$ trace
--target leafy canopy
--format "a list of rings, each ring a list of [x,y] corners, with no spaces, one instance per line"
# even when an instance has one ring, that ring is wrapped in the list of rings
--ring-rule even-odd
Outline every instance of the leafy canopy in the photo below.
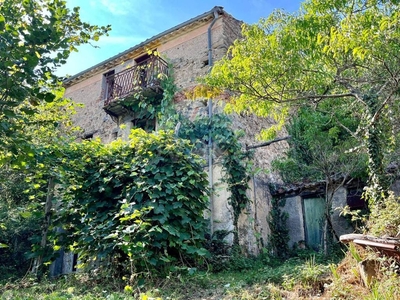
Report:
[[[336,106],[326,101],[319,106],[325,109],[316,111],[308,107],[302,107],[298,111],[289,121],[286,128],[291,137],[288,141],[289,147],[284,155],[273,161],[273,167],[279,170],[283,180],[287,183],[292,183],[306,181],[323,181],[332,182],[342,180],[346,178],[365,178],[366,166],[366,157],[365,152],[358,148],[357,140],[333,119],[328,110],[335,110]],[[340,111],[336,111],[336,116],[340,118],[340,122],[347,128],[356,131],[359,120],[353,118],[348,114],[340,114]]]
[[[399,55],[399,25],[400,19],[397,1],[319,1],[315,0],[305,2],[301,11],[296,14],[290,14],[280,11],[275,12],[255,25],[243,25],[243,39],[236,41],[225,58],[215,64],[210,76],[205,80],[211,85],[229,89],[236,92],[232,108],[238,111],[249,111],[262,116],[273,115],[281,120],[280,115],[287,116],[290,103],[301,101],[314,104],[325,98],[352,99],[347,104],[358,110],[369,107],[364,96],[374,91],[380,98],[381,105],[393,103],[398,89]]]
[[[98,40],[100,36],[106,34],[110,30],[109,26],[104,27],[94,26],[81,21],[78,7],[71,11],[66,6],[66,1],[60,0],[0,0],[0,135],[8,138],[0,140],[0,148],[7,148],[16,156],[29,146],[24,141],[24,137],[16,134],[20,127],[14,120],[29,121],[29,116],[36,112],[35,106],[42,102],[51,102],[56,98],[54,91],[59,91],[61,84],[58,77],[54,73],[56,68],[64,64],[72,51],[77,51],[77,45]],[[21,105],[27,101],[32,105]]]

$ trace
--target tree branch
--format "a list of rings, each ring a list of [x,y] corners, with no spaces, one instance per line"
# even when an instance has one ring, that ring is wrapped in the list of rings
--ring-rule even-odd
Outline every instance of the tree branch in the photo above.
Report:
[[[272,144],[273,143],[275,143],[281,141],[286,140],[291,138],[291,136],[286,136],[286,137],[274,139],[275,140],[271,140],[267,142],[256,145],[249,145],[251,146],[246,145],[246,150],[258,148],[268,146]]]

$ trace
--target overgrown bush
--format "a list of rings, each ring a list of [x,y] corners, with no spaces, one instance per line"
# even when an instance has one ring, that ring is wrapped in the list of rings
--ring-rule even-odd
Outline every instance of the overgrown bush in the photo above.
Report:
[[[69,154],[70,159],[61,176],[57,225],[63,228],[64,232],[56,238],[56,243],[79,253],[82,261],[93,259],[103,259],[111,257],[121,271],[135,273],[146,271],[168,272],[167,267],[179,260],[185,263],[204,256],[208,253],[202,246],[207,225],[202,213],[208,208],[207,193],[207,182],[199,157],[193,154],[189,142],[175,137],[172,133],[160,131],[151,135],[139,129],[132,132],[129,143],[118,140],[104,146],[99,140],[89,141],[74,145]]]
[[[400,233],[400,198],[395,196],[393,192],[389,192],[389,196],[383,202],[379,203],[375,203],[370,206],[370,210],[371,210],[368,222],[369,232],[373,235],[380,237],[386,235],[394,237]]]
[[[4,279],[10,280],[22,277],[28,271],[30,264],[27,254],[31,251],[31,238],[39,234],[40,228],[37,221],[39,216],[31,212],[35,205],[29,201],[28,196],[24,194],[24,190],[27,186],[24,174],[18,170],[14,170],[6,165],[0,171],[0,281]]]

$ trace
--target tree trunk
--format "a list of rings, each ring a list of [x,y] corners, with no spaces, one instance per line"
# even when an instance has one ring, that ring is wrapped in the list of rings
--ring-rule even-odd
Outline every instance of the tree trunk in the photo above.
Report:
[[[48,187],[45,206],[45,214],[43,223],[42,228],[42,237],[41,241],[40,246],[42,252],[35,260],[33,265],[32,272],[33,274],[38,275],[40,269],[43,263],[43,252],[45,249],[47,241],[48,230],[50,225],[51,220],[51,216],[52,202],[54,194],[54,188],[55,184],[54,181],[54,177],[50,177],[48,183]]]

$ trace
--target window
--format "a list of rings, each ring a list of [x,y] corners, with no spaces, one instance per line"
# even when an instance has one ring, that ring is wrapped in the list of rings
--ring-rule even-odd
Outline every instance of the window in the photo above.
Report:
[[[107,101],[108,100],[112,99],[114,95],[114,82],[115,70],[111,70],[103,75],[103,86],[104,94],[103,99]]]
[[[150,59],[151,55],[147,54],[145,54],[139,57],[134,59],[137,65],[140,65],[144,63],[148,60]]]
[[[351,209],[361,209],[366,207],[366,205],[365,201],[362,197],[362,190],[358,189],[350,189],[348,190],[347,199],[347,204],[350,208]]]
[[[139,68],[139,76],[138,81],[140,86],[143,87],[147,87],[149,83],[151,76],[153,67],[150,60],[152,56],[151,54],[145,54],[135,59],[134,59],[136,64]],[[152,51],[153,52],[156,50]]]
[[[87,133],[89,134],[84,134],[82,138],[82,139],[86,140],[90,140],[93,139],[94,135],[94,133]]]
[[[155,118],[142,118],[140,119],[133,119],[132,122],[132,127],[135,128],[140,128],[146,131],[146,132],[150,132],[155,131],[156,127],[156,122]]]

